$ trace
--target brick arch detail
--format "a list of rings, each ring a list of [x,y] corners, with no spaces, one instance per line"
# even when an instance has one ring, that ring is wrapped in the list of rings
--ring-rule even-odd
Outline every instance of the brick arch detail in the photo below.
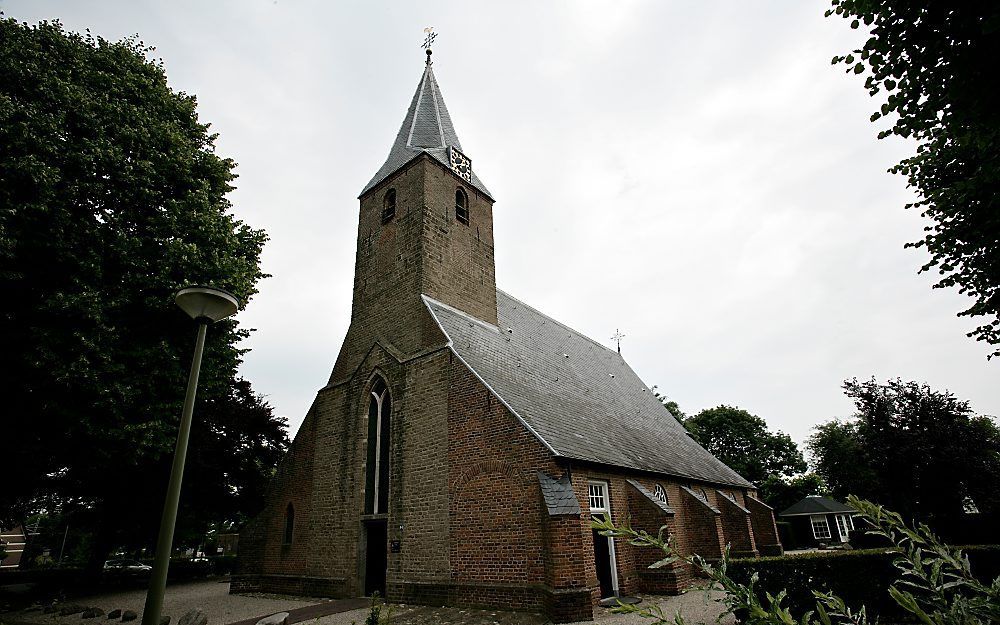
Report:
[[[511,462],[502,460],[488,459],[476,462],[470,467],[458,475],[452,482],[451,486],[453,490],[458,490],[465,487],[468,483],[481,477],[490,475],[499,474],[517,483],[526,484],[528,481],[521,472],[516,469]]]

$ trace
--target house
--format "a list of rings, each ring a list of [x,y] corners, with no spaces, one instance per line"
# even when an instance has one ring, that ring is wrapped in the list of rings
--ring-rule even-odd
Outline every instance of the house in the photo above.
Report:
[[[809,495],[778,514],[779,518],[788,522],[795,548],[815,547],[849,542],[851,533],[855,528],[853,518],[855,510],[845,504],[825,496]]]
[[[495,286],[493,198],[461,144],[437,83],[428,51],[425,68],[387,160],[361,192],[351,324],[327,384],[320,389],[269,489],[264,510],[240,535],[240,574],[233,577],[232,592],[257,591],[348,597],[378,593],[396,602],[542,611],[558,622],[590,619],[600,598],[644,592],[678,593],[691,583],[693,572],[681,563],[648,569],[661,555],[592,531],[591,518],[608,516],[654,533],[665,525],[682,551],[718,559],[728,543],[736,554],[781,553],[772,510],[757,499],[755,487],[692,440],[615,350],[608,349]]]

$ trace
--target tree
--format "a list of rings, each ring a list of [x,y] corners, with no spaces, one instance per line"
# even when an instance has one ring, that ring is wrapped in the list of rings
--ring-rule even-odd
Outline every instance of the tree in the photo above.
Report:
[[[788,435],[781,432],[771,433],[763,419],[739,408],[722,405],[718,407],[704,410],[684,421],[685,427],[692,431],[701,445],[749,481],[759,484],[771,476],[788,477],[806,470],[806,464],[800,451]]]
[[[651,389],[655,397],[678,422],[684,425],[687,417],[685,413],[680,409],[678,403],[657,391],[658,386],[654,385]]]
[[[0,517],[14,521],[36,508],[75,507],[88,512],[98,532],[95,560],[115,541],[139,534],[151,541],[162,501],[194,339],[194,324],[171,301],[180,286],[197,283],[227,288],[247,302],[263,275],[258,262],[267,235],[234,218],[226,195],[233,187],[235,162],[217,155],[208,125],[198,120],[195,97],[170,89],[162,65],[146,59],[151,49],[131,38],[117,43],[65,31],[59,22],[31,25],[0,17],[0,300],[0,344],[4,344],[5,439],[13,441],[0,474],[19,476],[0,489]],[[235,373],[243,352],[237,343],[249,333],[232,319],[214,324],[208,334],[197,403],[198,444],[216,450],[211,458],[196,449],[184,488],[189,510],[200,485],[214,480],[216,489],[236,488],[236,494],[213,500],[218,505],[247,494],[247,506],[255,502],[258,475],[270,473],[275,452],[287,443],[282,424]],[[254,417],[250,423],[237,419],[237,414]]]
[[[794,476],[790,478],[785,478],[775,475],[770,475],[762,482],[758,483],[758,497],[773,508],[776,514],[781,512],[797,502],[808,496],[826,493],[826,487],[819,475],[810,472]]]
[[[938,392],[923,384],[896,379],[880,385],[875,379],[863,382],[852,379],[844,383],[845,393],[855,402],[856,414],[852,420],[845,422],[834,421],[817,427],[808,443],[817,470],[839,499],[853,494],[899,510],[905,517],[934,522],[946,529],[960,516],[967,500],[971,499],[982,512],[1000,511],[994,486],[1000,479],[1000,428],[988,417],[974,415],[967,401],[959,400],[948,391]]]
[[[916,140],[917,152],[888,171],[904,175],[919,195],[919,200],[905,207],[919,209],[931,222],[923,239],[906,246],[927,248],[931,258],[920,271],[938,270],[941,277],[934,287],[957,287],[976,301],[959,315],[986,318],[969,336],[988,343],[993,351],[988,357],[1000,355],[1000,105],[995,94],[1000,78],[1000,4],[988,1],[914,3],[897,0],[833,0],[831,13],[851,20],[851,27],[870,26],[870,36],[864,45],[853,53],[833,58],[833,63],[847,65],[847,72],[865,76],[865,86],[871,96],[885,94],[880,109],[871,116],[873,122],[883,117],[896,116],[891,127],[879,133],[879,139],[892,135]]]

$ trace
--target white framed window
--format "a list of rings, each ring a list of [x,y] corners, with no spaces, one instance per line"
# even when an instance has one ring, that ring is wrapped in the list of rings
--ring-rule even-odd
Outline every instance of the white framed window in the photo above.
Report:
[[[655,498],[659,501],[664,504],[668,504],[668,500],[667,495],[665,490],[660,483],[655,484],[653,493]]]
[[[832,535],[830,529],[827,519],[825,515],[814,515],[810,517],[813,534],[815,539],[830,539]]]
[[[589,502],[591,512],[608,512],[607,497],[607,490],[606,485],[602,482],[590,482],[588,486],[589,488]]]
[[[850,516],[840,514],[835,517],[841,542],[846,542],[849,538],[849,531],[850,533],[849,522]]]

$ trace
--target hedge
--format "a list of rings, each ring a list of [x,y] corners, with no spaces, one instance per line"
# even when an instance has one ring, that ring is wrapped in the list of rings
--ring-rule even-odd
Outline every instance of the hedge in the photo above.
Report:
[[[882,621],[896,622],[908,620],[908,614],[898,607],[888,594],[888,587],[897,580],[899,571],[892,565],[897,555],[887,550],[857,550],[853,551],[828,551],[751,559],[732,559],[727,570],[732,579],[747,585],[754,572],[759,576],[755,587],[762,602],[766,593],[776,596],[783,588],[789,596],[783,604],[797,617],[816,608],[812,590],[832,592],[842,598],[853,610],[865,605],[870,617],[878,615]],[[1000,575],[1000,545],[962,547],[970,561],[972,573],[980,580],[988,583]]]

